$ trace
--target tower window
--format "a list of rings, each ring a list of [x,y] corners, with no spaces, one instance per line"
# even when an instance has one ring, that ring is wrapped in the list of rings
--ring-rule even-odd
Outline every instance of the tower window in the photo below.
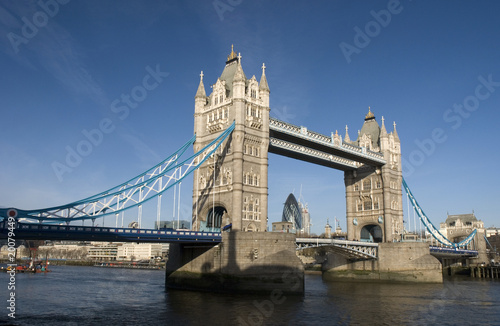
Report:
[[[364,210],[371,210],[372,208],[372,200],[370,199],[366,200],[364,202]]]
[[[370,190],[371,188],[371,180],[369,179],[367,179],[363,181],[363,189],[366,190]]]

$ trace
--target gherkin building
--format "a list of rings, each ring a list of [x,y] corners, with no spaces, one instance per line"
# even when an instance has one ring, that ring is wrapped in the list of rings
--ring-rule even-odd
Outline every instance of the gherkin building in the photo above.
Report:
[[[285,222],[292,222],[294,226],[295,229],[298,230],[302,229],[302,217],[301,210],[297,201],[294,195],[291,193],[288,197],[284,205],[284,207],[282,217],[282,221]]]

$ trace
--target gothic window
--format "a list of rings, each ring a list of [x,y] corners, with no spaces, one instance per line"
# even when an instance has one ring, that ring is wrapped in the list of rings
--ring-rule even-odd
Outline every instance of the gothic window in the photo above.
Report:
[[[372,200],[370,199],[365,199],[364,202],[364,210],[371,210],[372,208]]]
[[[253,184],[256,186],[258,186],[258,179],[257,175],[254,175],[254,180]]]
[[[251,96],[252,98],[256,98],[256,91],[257,90],[253,89],[251,91]]]
[[[362,203],[358,203],[357,208],[358,211],[362,211],[363,209],[363,204]]]
[[[373,207],[374,211],[375,210],[379,209],[379,203],[378,202],[374,202]]]
[[[220,103],[224,102],[223,101],[223,95],[220,95],[219,100]]]
[[[371,188],[371,180],[369,179],[367,179],[363,181],[363,190],[370,190]]]
[[[380,189],[381,187],[381,181],[379,180],[377,180],[376,185],[377,189]]]
[[[259,157],[259,148],[257,148],[259,147],[255,148],[255,154],[253,154],[257,157]]]
[[[218,103],[218,98],[219,97],[215,96],[214,103],[216,106]]]
[[[354,185],[354,190],[357,191],[359,191],[359,185],[357,184]]]

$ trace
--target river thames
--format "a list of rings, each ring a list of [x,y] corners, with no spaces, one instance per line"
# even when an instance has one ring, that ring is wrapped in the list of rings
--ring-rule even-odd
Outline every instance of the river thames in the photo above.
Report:
[[[7,305],[9,276],[5,273],[0,274],[1,291],[4,304],[0,325],[434,325],[500,325],[500,281],[464,278],[446,279],[443,284],[402,284],[346,282],[324,283],[320,275],[307,274],[305,280],[305,294],[300,296],[237,295],[164,290],[164,271],[89,267],[51,266],[52,272],[45,274],[17,274],[15,282],[15,319],[8,317]]]

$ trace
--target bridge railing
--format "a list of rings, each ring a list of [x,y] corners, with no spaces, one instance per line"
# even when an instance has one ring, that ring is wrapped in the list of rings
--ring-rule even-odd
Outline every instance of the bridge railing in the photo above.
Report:
[[[296,242],[298,249],[302,249],[312,247],[331,246],[334,248],[338,248],[341,250],[340,253],[345,255],[346,257],[358,259],[377,259],[378,255],[378,243],[363,242],[357,241],[344,240],[330,239],[308,238],[297,238]]]
[[[207,232],[186,230],[174,229],[147,229],[125,228],[90,226],[64,225],[34,224],[28,223],[17,223],[13,229],[16,238],[21,239],[29,234],[31,238],[34,234],[38,239],[49,240],[55,237],[59,239],[61,234],[64,234],[69,241],[73,235],[76,238],[81,239],[76,235],[87,235],[90,241],[98,241],[105,238],[108,239],[112,236],[117,236],[117,241],[121,241],[127,238],[139,239],[137,241],[145,240],[149,242],[156,239],[160,242],[165,242],[163,240],[170,238],[192,238],[198,240],[220,241],[221,237],[221,232]],[[0,224],[0,236],[5,238],[8,233],[8,222],[3,220]]]

